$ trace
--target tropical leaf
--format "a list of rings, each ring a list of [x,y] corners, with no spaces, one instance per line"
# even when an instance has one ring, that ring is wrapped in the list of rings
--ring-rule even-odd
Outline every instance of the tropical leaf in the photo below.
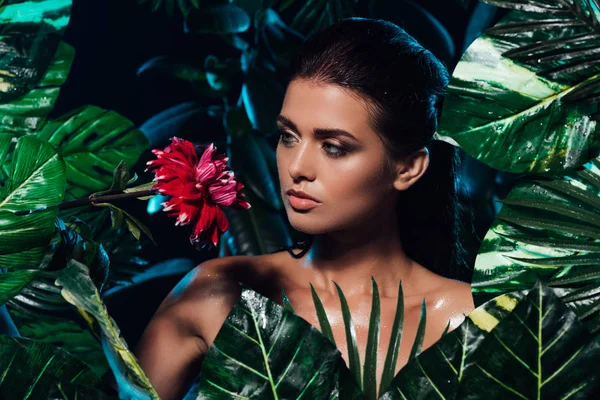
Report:
[[[74,48],[62,41],[56,50],[54,57],[41,78],[36,81],[30,91],[16,98],[9,99],[5,102],[0,102],[0,126],[4,132],[8,132],[19,135],[33,132],[40,128],[53,108],[58,97],[61,85],[66,81],[74,56]],[[17,85],[18,79],[6,85]]]
[[[514,8],[499,24],[490,29],[470,46],[455,69],[448,90],[441,118],[438,139],[456,143],[470,155],[496,169],[512,172],[537,172],[560,171],[581,166],[597,155],[600,149],[600,141],[596,133],[598,120],[598,101],[600,97],[600,57],[600,30],[597,2],[584,0],[566,0],[558,2],[485,0],[492,5]]]
[[[372,283],[372,301],[369,324],[366,347],[365,354],[365,360],[363,368],[363,381],[362,386],[364,395],[367,400],[372,400],[377,399],[376,371],[377,369],[377,353],[379,345],[380,329],[380,301],[378,287],[373,277],[371,277]]]
[[[141,154],[147,148],[148,143],[142,132],[134,128],[132,122],[112,111],[107,111],[94,106],[86,106],[58,119],[47,122],[36,136],[53,144],[67,164],[67,179],[68,183],[65,196],[67,200],[85,197],[94,192],[98,192],[109,188],[112,182],[114,170],[122,160],[129,166],[133,166]]]
[[[42,314],[39,309],[26,308],[14,305],[10,307],[10,315],[22,336],[34,340],[50,344],[59,347],[87,365],[98,377],[104,375],[110,368],[103,351],[101,344],[88,327],[77,322],[77,315],[74,311],[72,314],[63,313],[60,317],[50,315],[46,312]]]
[[[193,9],[187,14],[185,22],[185,32],[216,34],[223,34],[227,35],[245,32],[251,25],[251,19],[244,9],[233,3],[215,5],[206,5],[198,9]]]
[[[34,137],[27,136],[19,139],[12,155],[12,161],[8,176],[0,179],[0,268],[30,268],[42,261],[48,245],[54,234],[54,220],[58,211],[56,207],[63,198],[65,183],[65,165],[52,146]],[[11,134],[0,133],[0,161],[8,154],[11,143]]]
[[[362,391],[363,389],[363,381],[361,378],[361,370],[360,357],[357,343],[356,332],[347,300],[338,284],[334,282],[337,290],[340,301],[346,336],[347,350],[349,357],[349,368],[356,382],[358,382]],[[386,366],[390,366],[389,365],[386,359]],[[402,311],[403,313],[403,306]]]
[[[327,315],[323,305],[311,282],[310,285],[313,302],[315,306],[317,316],[322,334],[328,338],[334,345],[336,345],[331,326],[327,317]]]
[[[600,167],[600,159],[595,159],[580,168],[562,175],[556,175],[543,179],[532,178],[523,180],[517,184],[503,202],[503,206],[484,239],[476,260],[472,286],[476,303],[481,303],[491,296],[525,288],[532,285],[540,278],[559,290],[560,296],[587,325],[592,332],[600,333],[595,327],[600,319],[600,290],[600,257]]]
[[[249,394],[257,398],[286,398],[329,399],[333,398],[348,399],[359,399],[360,393],[356,383],[348,373],[340,353],[330,341],[306,321],[270,300],[243,286],[240,298],[231,311],[205,357],[203,361],[198,394],[199,398],[211,399],[236,397],[247,398]]]
[[[100,380],[86,365],[63,350],[59,348],[49,344],[25,338],[0,335],[0,380],[0,397],[4,399],[48,399],[48,392],[54,390],[58,384],[63,382],[84,385],[93,385]]]
[[[465,368],[458,393],[458,398],[473,399],[484,397],[488,399],[504,399],[508,397],[526,399],[539,398],[567,398],[584,399],[596,397],[600,385],[600,380],[597,374],[588,373],[600,361],[600,346],[578,320],[576,315],[565,306],[549,287],[538,282],[523,301],[518,304],[514,311],[505,318],[478,347],[470,363]]]
[[[123,339],[117,326],[109,315],[97,289],[94,285],[89,275],[89,270],[85,265],[71,259],[66,268],[61,273],[55,284],[61,287],[61,294],[68,302],[76,307],[78,311],[89,324],[91,329],[99,331],[105,353],[116,379],[119,390],[120,396],[132,396],[132,398],[159,399],[158,395],[152,386],[144,372],[137,362],[135,356],[129,350],[127,345]]]
[[[515,308],[520,301],[526,296],[528,291],[522,291],[499,296],[487,302],[471,312],[462,324],[451,332],[442,337],[438,342],[408,363],[393,380],[387,390],[379,399],[385,400],[400,399],[455,399],[466,368],[471,362],[473,355],[484,340]]]
[[[0,305],[3,305],[7,301],[20,292],[20,290],[35,278],[39,274],[40,270],[19,270],[17,271],[0,274]]]
[[[0,6],[0,30],[1,34],[0,67],[1,74],[0,85],[0,103],[8,103],[31,92],[35,85],[43,78],[55,57],[60,44],[60,38],[70,19],[71,0],[16,0]]]

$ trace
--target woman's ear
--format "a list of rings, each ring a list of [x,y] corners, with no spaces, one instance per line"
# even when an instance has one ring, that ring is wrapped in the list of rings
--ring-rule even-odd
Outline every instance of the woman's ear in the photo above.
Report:
[[[429,163],[429,150],[425,147],[408,156],[401,162],[397,162],[397,172],[394,184],[395,189],[402,191],[407,189],[411,186],[424,174],[428,167]]]

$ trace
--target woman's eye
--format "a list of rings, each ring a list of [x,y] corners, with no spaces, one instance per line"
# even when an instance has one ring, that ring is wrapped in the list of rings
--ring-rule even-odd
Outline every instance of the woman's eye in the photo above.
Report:
[[[289,145],[292,140],[290,139],[293,139],[293,135],[289,134],[289,133],[282,130],[281,131],[280,129],[279,134],[281,141],[284,145]]]
[[[326,148],[326,152],[328,156],[335,158],[340,157],[342,157],[348,153],[348,151],[342,148],[331,143],[324,143],[322,147]]]

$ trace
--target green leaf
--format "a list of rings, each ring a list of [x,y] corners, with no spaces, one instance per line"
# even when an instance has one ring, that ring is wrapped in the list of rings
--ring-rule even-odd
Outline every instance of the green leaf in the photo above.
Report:
[[[473,398],[502,399],[507,397],[524,399],[553,397],[558,398],[589,398],[600,386],[600,382],[589,372],[600,358],[600,345],[596,343],[576,317],[556,296],[550,288],[538,282],[523,301],[519,303],[511,314],[504,318],[485,340],[481,342],[463,374],[458,394],[458,398]]]
[[[81,325],[77,319],[77,314],[61,313],[60,318],[38,309],[33,310],[22,306],[17,307],[13,304],[8,304],[10,315],[22,336],[59,347],[87,365],[98,376],[102,376],[109,370],[109,366],[99,341],[85,325]]]
[[[89,269],[84,265],[72,259],[68,265],[61,273],[55,283],[62,287],[61,294],[68,302],[76,307],[78,311],[88,322],[92,328],[98,327],[100,331],[106,356],[110,363],[119,388],[120,394],[136,395],[145,398],[158,399],[159,397],[144,372],[139,365],[135,357],[129,350],[127,345],[121,336],[118,327],[109,315],[96,287],[89,276]]]
[[[426,303],[424,298],[423,300],[421,310],[420,318],[417,330],[415,339],[410,353],[409,360],[413,359],[415,357],[420,353],[424,338],[426,326]]]
[[[598,255],[600,248],[600,231],[598,227],[600,212],[600,169],[597,165],[599,160],[595,159],[581,167],[564,174],[548,176],[544,181],[537,178],[524,179],[517,183],[504,201],[504,205],[482,243],[475,265],[472,284],[475,302],[479,303],[489,295],[508,292],[530,286],[540,279],[561,290],[567,304],[580,318],[597,304],[600,304],[600,292],[582,301],[569,297],[569,293],[575,293],[590,284],[596,283],[599,278],[600,259]],[[591,328],[595,321],[583,321]]]
[[[509,13],[501,22],[479,38],[469,47],[454,71],[444,102],[438,139],[456,143],[471,156],[496,169],[511,172],[537,172],[562,171],[581,166],[600,151],[600,140],[597,135],[597,105],[594,99],[599,95],[598,84],[600,65],[597,61],[600,47],[600,38],[597,34],[597,22],[587,16],[594,14],[592,2],[571,0],[552,5],[542,2],[516,1],[494,1],[490,3],[519,9]],[[558,11],[549,16],[549,11]]]
[[[338,398],[345,399],[360,399],[356,384],[348,373],[340,353],[330,341],[306,321],[270,300],[243,286],[240,298],[231,311],[205,357],[203,361],[198,394],[199,398],[247,398],[249,387],[254,398],[289,398],[324,399]],[[352,395],[344,397],[350,391]]]
[[[334,282],[339,296],[345,329],[347,349],[349,357],[349,368],[356,382],[360,385],[361,389],[363,388],[363,382],[361,378],[361,370],[360,357],[357,342],[355,326],[354,326],[350,310],[346,298],[338,284]]]
[[[525,296],[528,292],[516,292],[508,295],[502,295],[487,302],[471,312],[461,325],[443,337],[434,345],[407,363],[393,380],[388,390],[379,398],[383,400],[402,399],[455,399],[461,381],[466,368],[470,364],[472,355],[476,352],[478,347],[493,330],[514,310],[517,305]]]
[[[185,22],[185,31],[197,33],[222,34],[228,35],[245,32],[251,26],[251,20],[247,13],[240,7],[231,3],[216,5],[206,5],[199,9],[193,9],[187,16]]]
[[[326,337],[335,345],[336,345],[332,330],[329,322],[323,305],[319,297],[311,283],[309,283],[311,288],[311,293],[316,312],[321,330],[325,337]]]
[[[404,293],[402,290],[402,280],[398,286],[398,301],[396,304],[396,313],[394,316],[394,322],[392,325],[392,330],[390,336],[390,341],[388,345],[388,349],[383,366],[383,372],[381,375],[381,381],[379,384],[379,394],[383,394],[394,378],[394,374],[396,370],[396,364],[398,361],[398,356],[400,353],[400,344],[402,341],[402,331],[404,324]]]
[[[140,240],[142,231],[153,243],[156,244],[150,231],[143,223],[124,210],[110,203],[98,203],[94,206],[103,207],[108,207],[111,211],[111,219],[113,214],[114,213],[118,213],[120,216],[115,217],[123,219],[127,228],[136,239],[136,240]]]
[[[372,295],[372,301],[368,332],[365,355],[365,359],[363,377],[363,390],[366,400],[377,399],[376,371],[377,369],[377,355],[380,333],[380,301],[378,287],[373,277],[371,277],[373,294]]]
[[[25,95],[43,78],[51,63],[60,44],[60,38],[70,18],[71,0],[34,0],[30,1],[14,1],[0,7],[0,26],[2,46],[0,52],[0,71],[2,72],[0,82],[0,103],[7,103]]]
[[[65,196],[67,200],[85,197],[92,193],[108,189],[113,181],[113,172],[122,160],[128,165],[134,165],[143,151],[147,148],[148,142],[142,132],[135,128],[129,120],[112,111],[107,111],[94,106],[87,106],[54,120],[48,121],[36,136],[54,145],[67,164],[67,190]]]
[[[18,270],[20,271],[9,272],[4,274],[0,273],[0,305],[1,305],[20,292],[20,290],[35,278],[39,274],[39,270]]]
[[[0,186],[0,268],[31,267],[41,262],[46,247],[54,234],[54,219],[58,211],[56,207],[63,199],[65,184],[65,165],[52,146],[34,137],[27,136],[19,139],[13,154],[9,175]],[[7,154],[11,135],[0,132],[0,155]]]
[[[61,382],[71,382],[77,384],[92,385],[99,381],[98,377],[94,375],[86,365],[58,347],[45,343],[25,338],[0,335],[0,372],[0,397],[7,399],[47,399],[47,393],[54,388]]]
[[[72,47],[65,43],[61,42],[52,61],[45,74],[35,85],[30,91],[19,97],[6,102],[0,102],[0,126],[4,132],[8,132],[17,135],[32,133],[40,128],[53,108],[60,91],[60,87],[66,79],[74,58],[74,51]]]

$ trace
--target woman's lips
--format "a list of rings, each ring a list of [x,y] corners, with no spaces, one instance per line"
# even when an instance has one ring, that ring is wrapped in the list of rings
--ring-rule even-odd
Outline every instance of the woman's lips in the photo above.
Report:
[[[312,209],[320,205],[321,204],[313,200],[296,196],[289,194],[288,197],[291,206],[295,209],[299,210],[303,210],[303,211]]]

